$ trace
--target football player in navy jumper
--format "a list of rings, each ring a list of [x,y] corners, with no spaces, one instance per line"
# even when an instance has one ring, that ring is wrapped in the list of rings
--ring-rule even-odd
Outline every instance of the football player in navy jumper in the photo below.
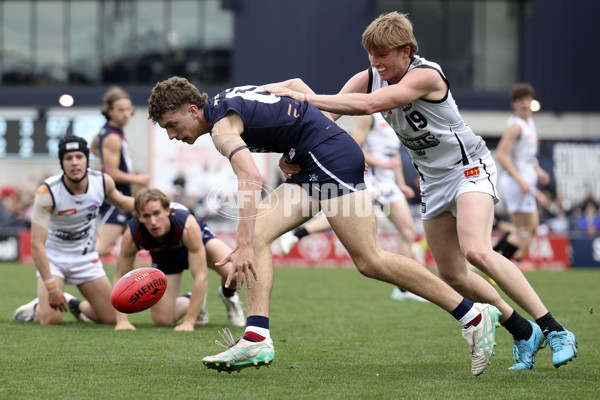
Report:
[[[100,158],[102,169],[114,179],[118,190],[125,195],[132,196],[132,184],[146,186],[151,182],[148,174],[138,174],[133,172],[133,163],[129,144],[126,138],[124,130],[133,115],[134,108],[129,94],[119,87],[113,86],[105,94],[103,107],[101,111],[107,122],[95,137],[91,145],[91,151]],[[98,232],[97,248],[101,257],[109,254],[126,228],[126,224],[132,215],[105,203],[100,210],[100,221]]]
[[[287,81],[284,85],[287,89],[273,89],[273,93],[311,104],[335,115],[360,115],[381,112],[400,138],[419,174],[422,205],[421,210],[426,240],[436,264],[439,276],[467,298],[495,305],[502,313],[501,323],[513,335],[515,363],[510,369],[517,370],[533,369],[535,355],[546,339],[550,343],[555,368],[565,364],[577,355],[577,342],[574,335],[555,320],[520,270],[507,259],[494,251],[491,244],[491,234],[494,215],[494,205],[497,198],[495,163],[483,139],[474,133],[463,120],[452,96],[449,82],[438,64],[417,55],[418,45],[413,33],[412,23],[405,14],[391,12],[375,19],[363,32],[362,44],[368,54],[371,67],[354,75],[337,95],[317,95],[299,79]],[[509,297],[535,319],[535,323],[519,315],[484,278],[467,268],[467,261],[492,278]]]
[[[208,314],[204,307],[208,284],[207,266],[216,271],[225,283],[231,268],[231,264],[215,266],[216,262],[221,260],[231,252],[230,248],[215,236],[211,230],[186,207],[181,204],[173,202],[160,190],[144,188],[138,191],[135,196],[135,204],[136,216],[128,221],[128,228],[124,234],[113,280],[114,285],[124,275],[133,269],[137,253],[141,250],[148,250],[151,256],[153,266],[166,274],[168,284],[166,292],[158,303],[151,307],[151,315],[155,326],[171,326],[184,316],[183,322],[174,328],[178,331],[193,331],[195,325],[203,325],[208,323]],[[230,323],[235,326],[244,326],[245,320],[241,302],[237,293],[221,285],[218,292],[225,305]],[[191,293],[179,297],[182,279],[182,274],[185,269],[189,269],[193,277],[193,287]],[[116,330],[134,330],[135,328],[129,321],[126,314],[118,313]]]
[[[246,86],[229,89],[210,99],[184,78],[173,77],[156,85],[149,99],[149,118],[165,129],[170,138],[192,144],[202,135],[209,133],[217,150],[229,159],[238,181],[239,215],[236,249],[217,265],[231,262],[233,266],[226,285],[237,275],[237,290],[241,290],[242,280],[246,281],[247,321],[243,338],[235,342],[230,334],[225,336],[227,350],[216,355],[204,357],[203,362],[207,367],[230,372],[251,366],[270,365],[274,358],[274,349],[269,328],[269,310],[273,279],[273,267],[270,246],[280,235],[306,222],[322,208],[336,234],[349,253],[358,269],[363,275],[400,286],[429,300],[452,314],[464,327],[463,334],[470,345],[482,341],[471,354],[473,374],[481,374],[488,364],[493,350],[495,329],[500,312],[495,307],[485,304],[476,304],[462,297],[423,266],[412,259],[384,251],[379,241],[370,193],[364,189],[364,157],[360,146],[329,117],[308,103],[274,95],[261,86]],[[300,165],[303,171],[292,176],[260,202],[262,179],[250,151],[282,153],[292,162]]]

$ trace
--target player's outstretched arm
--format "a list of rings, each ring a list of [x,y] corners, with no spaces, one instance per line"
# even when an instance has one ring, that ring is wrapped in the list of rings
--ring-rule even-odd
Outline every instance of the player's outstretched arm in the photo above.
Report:
[[[231,254],[215,265],[222,266],[228,262],[232,262],[232,268],[226,283],[228,288],[235,275],[237,277],[236,290],[240,293],[243,280],[245,277],[247,289],[251,289],[250,272],[256,280],[257,274],[253,264],[253,251],[252,244],[257,208],[257,202],[260,197],[262,185],[262,178],[248,148],[240,136],[244,130],[243,122],[240,116],[234,113],[230,113],[224,118],[216,122],[212,130],[211,137],[215,146],[219,152],[230,160],[232,168],[238,179],[238,200],[239,216],[236,247]]]
[[[267,84],[262,86],[269,91],[275,91],[279,88],[280,89],[288,89],[295,92],[302,93],[305,95],[301,101],[307,101],[306,95],[311,95],[317,94],[300,78],[293,78],[282,82]],[[335,116],[330,113],[326,111],[321,110],[322,113],[328,118],[334,121],[340,117],[339,115]]]
[[[136,212],[135,211],[134,204],[134,198],[130,196],[126,196],[119,192],[116,188],[115,182],[110,175],[104,173],[105,190],[106,196],[105,201],[119,209],[132,213]]]
[[[287,88],[298,92],[312,94],[316,93],[300,78],[293,78],[284,81],[262,85],[267,90],[278,87],[283,88]]]

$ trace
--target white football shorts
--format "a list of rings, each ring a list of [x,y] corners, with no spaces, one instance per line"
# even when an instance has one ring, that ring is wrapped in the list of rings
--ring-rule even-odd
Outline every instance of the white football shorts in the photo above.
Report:
[[[498,186],[504,207],[509,214],[520,213],[525,213],[527,214],[537,212],[537,204],[536,199],[533,193],[535,189],[532,184],[532,190],[526,193],[523,193],[520,188],[518,183],[509,175],[506,173],[502,173],[499,179]]]
[[[89,254],[75,258],[72,255],[67,257],[63,255],[58,254],[47,251],[50,269],[52,275],[62,278],[66,284],[78,285],[95,280],[106,275],[101,261],[97,252],[95,251]],[[39,271],[37,275],[39,278]]]
[[[387,181],[381,181],[369,175],[365,174],[365,183],[369,191],[374,195],[374,199],[380,204],[385,205],[399,201],[405,198],[403,193],[395,182]]]
[[[486,193],[493,197],[495,203],[499,201],[496,186],[497,172],[495,163],[490,152],[466,166],[461,166],[449,171],[445,177],[435,182],[420,182],[421,200],[421,214],[423,220],[428,220],[436,217],[447,211],[456,216],[457,210],[456,201],[461,194],[471,192],[477,192]]]

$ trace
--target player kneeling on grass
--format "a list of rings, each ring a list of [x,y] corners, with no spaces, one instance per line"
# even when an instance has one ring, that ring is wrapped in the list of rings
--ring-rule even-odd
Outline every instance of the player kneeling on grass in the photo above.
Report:
[[[63,173],[46,179],[36,191],[31,232],[31,251],[38,275],[37,298],[17,309],[14,315],[14,320],[25,322],[35,320],[44,325],[60,324],[63,319],[62,312],[69,310],[80,320],[91,320],[106,324],[115,324],[116,319],[115,311],[111,303],[111,286],[95,248],[96,238],[96,220],[100,207],[104,201],[118,208],[133,213],[133,198],[121,194],[115,187],[115,182],[109,175],[88,168],[89,162],[89,150],[84,139],[74,136],[65,136],[59,143],[59,157]],[[63,291],[65,283],[76,285],[87,301],[80,301]]]
[[[158,303],[151,308],[152,319],[156,326],[171,326],[185,315],[183,322],[174,329],[181,331],[193,331],[195,325],[205,325],[208,321],[208,314],[205,309],[205,303],[208,284],[207,264],[221,276],[222,284],[218,291],[227,311],[229,322],[234,326],[244,326],[245,318],[240,299],[236,292],[225,287],[224,284],[230,272],[231,263],[216,267],[215,263],[226,257],[232,250],[214,235],[211,230],[186,207],[178,203],[170,202],[169,198],[160,190],[143,188],[137,192],[135,198],[136,218],[132,218],[128,223],[128,228],[124,234],[113,280],[114,285],[124,275],[133,269],[134,261],[139,250],[149,250],[152,260],[152,265],[165,273],[168,283],[166,292]],[[182,278],[182,271],[189,268],[194,280],[192,292],[179,297]],[[129,322],[126,314],[118,313],[116,330],[135,330],[134,326]]]

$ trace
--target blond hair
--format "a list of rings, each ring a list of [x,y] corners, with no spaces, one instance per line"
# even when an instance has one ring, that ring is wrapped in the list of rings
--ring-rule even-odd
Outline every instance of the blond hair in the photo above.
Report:
[[[200,93],[198,89],[185,78],[175,76],[156,84],[152,91],[150,98],[148,100],[148,119],[156,122],[167,112],[179,110],[190,104],[196,105],[200,109],[204,108],[209,96],[205,93]]]
[[[413,27],[411,22],[407,17],[408,14],[402,14],[395,11],[389,13],[380,15],[379,17],[370,23],[363,33],[362,38],[362,44],[366,51],[370,53],[382,52],[406,46],[410,46],[411,51],[410,56],[412,57],[418,52],[418,45],[413,33]]]
[[[131,101],[131,97],[126,91],[121,88],[117,86],[112,86],[105,94],[103,100],[104,105],[101,110],[102,115],[106,118],[111,119],[108,113],[112,108],[114,103],[121,99],[127,99]]]
[[[136,193],[134,199],[134,207],[137,214],[141,216],[141,211],[144,206],[149,202],[158,200],[163,208],[168,209],[170,206],[170,201],[167,195],[159,189],[141,188]]]

